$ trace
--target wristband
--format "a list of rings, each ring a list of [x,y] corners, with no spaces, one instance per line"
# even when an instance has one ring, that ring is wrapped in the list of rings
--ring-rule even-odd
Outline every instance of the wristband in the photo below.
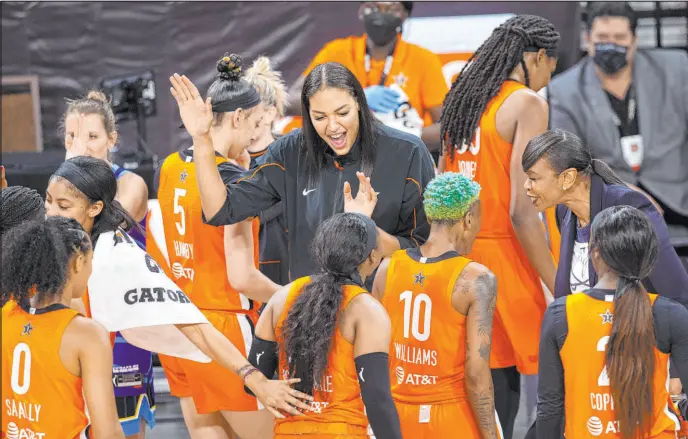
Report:
[[[240,376],[242,380],[242,381],[245,385],[247,377],[249,376],[255,372],[259,372],[260,371],[251,365],[249,365],[248,369],[241,374]]]

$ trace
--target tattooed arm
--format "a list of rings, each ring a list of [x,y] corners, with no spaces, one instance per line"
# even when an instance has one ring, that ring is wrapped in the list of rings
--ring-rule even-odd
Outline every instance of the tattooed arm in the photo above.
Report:
[[[489,364],[492,338],[492,326],[493,316],[496,304],[497,284],[495,276],[485,267],[476,263],[471,263],[466,267],[456,283],[453,296],[460,294],[468,302],[466,344],[466,387],[470,404],[479,427],[481,439],[497,439],[497,433],[492,376]]]

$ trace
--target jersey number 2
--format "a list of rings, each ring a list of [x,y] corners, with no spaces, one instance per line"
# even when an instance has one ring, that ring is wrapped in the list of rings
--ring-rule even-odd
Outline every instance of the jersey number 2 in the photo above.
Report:
[[[607,366],[605,365],[598,379],[598,386],[602,387],[606,387],[610,386],[610,381],[607,370]],[[610,337],[608,336],[604,336],[598,341],[597,348],[597,352],[606,352],[606,347]]]
[[[413,291],[404,291],[400,296],[400,301],[404,301],[404,337],[409,339],[409,332],[411,332],[414,338],[420,341],[427,341],[430,335],[432,302],[429,296],[424,293],[420,293],[413,298]],[[420,319],[421,307],[424,303],[424,311],[422,329],[420,327]]]
[[[175,223],[176,228],[178,232],[181,236],[185,235],[185,214],[184,207],[178,203],[180,198],[186,196],[186,189],[175,188],[174,195],[174,214],[180,214],[180,221]]]
[[[30,383],[31,359],[31,352],[29,346],[25,343],[20,343],[16,345],[13,354],[11,373],[11,387],[14,393],[18,395],[22,395],[27,393],[29,389]],[[22,353],[24,357],[21,384],[20,383],[20,366],[22,362]]]

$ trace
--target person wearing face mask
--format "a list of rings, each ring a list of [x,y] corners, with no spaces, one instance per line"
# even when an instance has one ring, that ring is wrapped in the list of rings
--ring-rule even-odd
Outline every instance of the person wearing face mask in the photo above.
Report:
[[[688,237],[688,151],[688,57],[685,52],[658,49],[638,51],[636,30],[637,18],[633,10],[626,2],[594,2],[588,6],[585,38],[588,56],[553,80],[548,89],[551,112],[551,128],[561,128],[579,136],[590,149],[594,157],[607,163],[625,183],[636,186],[651,196],[663,211],[671,235]]]
[[[381,121],[387,125],[420,136],[437,160],[440,145],[439,124],[442,102],[448,90],[442,71],[442,66],[438,56],[425,49],[405,41],[401,37],[401,30],[404,22],[412,12],[413,2],[361,2],[357,16],[364,24],[365,34],[337,39],[325,45],[313,59],[302,75],[290,88],[291,104],[288,108],[288,115],[300,116],[299,96],[306,76],[318,65],[328,62],[338,62],[351,70],[364,88],[370,108]]]

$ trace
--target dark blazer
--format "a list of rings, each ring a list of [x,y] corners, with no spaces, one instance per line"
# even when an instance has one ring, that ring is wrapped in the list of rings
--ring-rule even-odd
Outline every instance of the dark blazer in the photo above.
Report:
[[[591,220],[605,208],[618,205],[627,205],[635,207],[647,214],[654,227],[658,237],[659,249],[657,261],[653,270],[648,278],[644,280],[644,285],[648,291],[676,300],[688,308],[688,274],[683,266],[670,242],[666,225],[661,215],[651,203],[646,196],[634,190],[624,186],[606,184],[598,175],[593,174],[591,178],[590,200]],[[554,294],[556,298],[571,294],[570,281],[570,272],[574,245],[576,237],[577,219],[574,213],[564,205],[557,205],[557,221],[561,234],[561,240],[560,259],[555,281],[555,289]],[[589,279],[591,287],[599,281],[592,264],[589,264]]]

